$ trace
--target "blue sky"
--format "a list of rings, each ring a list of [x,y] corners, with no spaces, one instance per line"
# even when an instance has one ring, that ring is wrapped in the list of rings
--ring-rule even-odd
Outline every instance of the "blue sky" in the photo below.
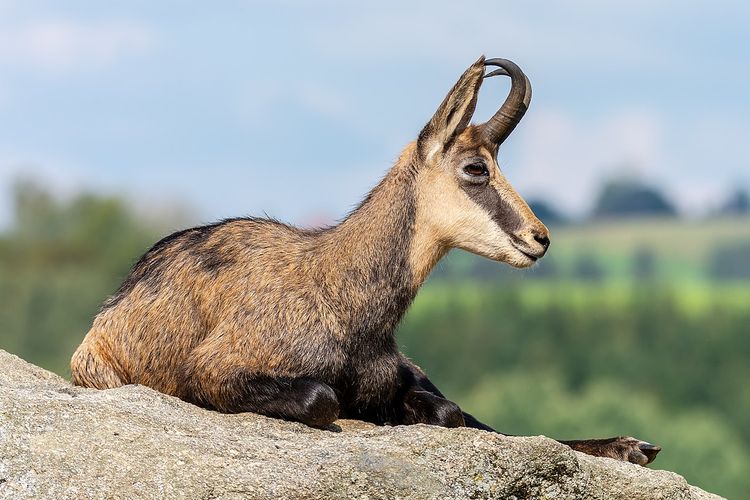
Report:
[[[522,123],[500,152],[500,163],[510,180],[526,198],[544,198],[573,214],[585,212],[600,181],[623,171],[662,185],[688,214],[705,213],[731,186],[750,184],[750,6],[747,2],[609,1],[586,0],[503,2],[234,2],[49,2],[0,0],[0,226],[10,219],[9,185],[19,176],[36,176],[62,197],[85,188],[128,195],[143,212],[150,213],[180,202],[192,208],[196,222],[231,216],[263,213],[301,223],[341,217],[377,182],[404,146],[415,137],[460,73],[481,54],[513,59],[527,72],[534,88],[534,100]],[[495,79],[483,88],[476,118],[488,117],[504,98],[508,83]]]

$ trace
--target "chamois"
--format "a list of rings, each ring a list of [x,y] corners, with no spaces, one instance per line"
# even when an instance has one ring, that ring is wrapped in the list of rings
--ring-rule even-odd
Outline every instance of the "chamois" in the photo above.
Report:
[[[219,413],[253,412],[324,428],[340,417],[360,419],[382,425],[425,423],[449,427],[467,426],[493,431],[444,397],[415,364],[398,351],[393,332],[432,268],[451,248],[459,248],[520,268],[531,266],[546,253],[550,243],[548,230],[506,180],[497,164],[498,149],[526,112],[532,94],[529,80],[513,61],[480,58],[463,73],[417,138],[405,148],[396,163],[356,209],[337,225],[317,230],[300,229],[268,219],[239,218],[177,232],[159,241],[140,258],[116,293],[105,301],[71,362],[72,380],[76,385],[104,389],[139,383]],[[618,438],[563,442],[576,450],[646,465],[661,448],[627,436]],[[470,125],[483,79],[498,75],[511,77],[511,91],[499,110],[483,125]]]

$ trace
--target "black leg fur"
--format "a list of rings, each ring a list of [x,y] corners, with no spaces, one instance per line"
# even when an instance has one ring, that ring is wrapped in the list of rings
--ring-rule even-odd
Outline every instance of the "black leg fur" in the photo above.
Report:
[[[407,392],[403,402],[404,407],[403,424],[411,424],[422,423],[446,427],[461,427],[465,425],[464,418],[461,409],[454,403],[446,399],[424,390],[418,390],[416,388]]]
[[[444,400],[449,402],[442,393],[428,378],[422,370],[408,359],[404,357],[402,364],[402,369],[410,373],[416,386],[423,391],[426,391]],[[498,432],[489,426],[479,421],[475,417],[465,412],[461,412],[464,420],[464,425],[467,427],[480,429],[492,432]]]
[[[659,446],[627,436],[613,438],[569,441],[558,440],[559,442],[568,446],[575,450],[595,456],[607,457],[642,465],[646,465],[652,462],[661,449]],[[414,381],[422,390],[427,391],[437,397],[445,399],[442,394],[419,368],[408,359],[404,359],[402,366],[412,374]],[[498,433],[499,432],[481,422],[466,412],[462,412],[465,426]]]
[[[339,401],[333,389],[325,383],[309,378],[276,377],[252,375],[244,373],[240,373],[224,381],[220,395],[214,394],[214,398],[193,397],[193,403],[227,413],[253,412],[272,417],[301,422],[312,427],[325,427],[337,419],[339,414]]]

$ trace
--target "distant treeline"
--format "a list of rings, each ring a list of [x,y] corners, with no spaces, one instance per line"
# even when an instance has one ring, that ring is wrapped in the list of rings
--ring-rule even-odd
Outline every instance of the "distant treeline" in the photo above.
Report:
[[[633,177],[621,177],[611,179],[603,184],[595,197],[593,205],[589,215],[591,219],[612,219],[634,217],[673,217],[679,214],[678,208],[663,191],[660,187],[647,183],[640,179]],[[728,193],[724,199],[719,201],[716,207],[711,210],[711,216],[737,216],[750,215],[750,194],[744,187],[734,187]],[[558,225],[570,222],[570,218],[550,203],[537,199],[529,203],[534,212],[548,225]]]

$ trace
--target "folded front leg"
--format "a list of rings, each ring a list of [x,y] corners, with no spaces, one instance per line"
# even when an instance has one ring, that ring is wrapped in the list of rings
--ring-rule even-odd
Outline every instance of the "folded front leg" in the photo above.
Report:
[[[575,450],[591,455],[616,459],[642,465],[650,464],[661,450],[659,446],[627,436],[602,439],[559,441]],[[421,389],[430,393],[436,397],[444,399],[443,395],[419,367],[406,357],[402,357],[402,366],[404,370],[411,374],[416,385]],[[489,426],[479,421],[474,416],[462,411],[464,426],[500,433]]]
[[[417,390],[424,391],[433,395],[440,399],[447,401],[458,408],[458,406],[447,400],[440,390],[433,384],[422,370],[418,366],[405,356],[402,355],[401,366],[404,377],[410,377],[413,385],[415,385]],[[461,413],[463,422],[465,427],[475,428],[492,432],[497,432],[491,427],[479,421],[475,417],[459,408]]]
[[[446,399],[433,394],[427,391],[421,390],[416,386],[405,393],[403,404],[403,417],[401,423],[407,425],[421,423],[445,427],[460,427],[465,426],[465,423],[462,412],[458,405]]]

